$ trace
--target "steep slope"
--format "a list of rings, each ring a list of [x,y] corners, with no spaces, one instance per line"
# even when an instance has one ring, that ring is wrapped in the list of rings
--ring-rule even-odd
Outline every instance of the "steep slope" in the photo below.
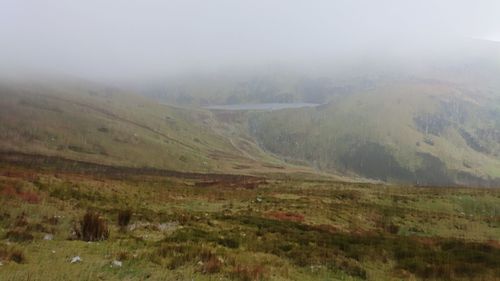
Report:
[[[277,165],[283,170],[283,163],[269,156],[257,155],[251,158],[237,147],[233,145],[234,141],[213,130],[216,121],[209,111],[192,109],[188,110],[159,104],[153,101],[116,90],[80,81],[44,81],[32,82],[12,80],[4,80],[0,85],[0,143],[3,151],[14,151],[26,153],[49,155],[104,164],[171,169],[185,171],[211,172],[216,171],[233,172],[256,172],[260,169],[271,170]],[[241,167],[246,167],[246,171],[241,171]]]
[[[371,178],[420,184],[457,184],[490,185],[498,184],[500,175],[500,98],[451,83],[415,79],[411,81],[403,81],[380,84],[372,89],[334,99],[328,104],[316,108],[289,110],[255,114],[251,120],[251,130],[263,147],[272,152],[288,158],[305,160],[323,170],[337,170],[354,173]]]

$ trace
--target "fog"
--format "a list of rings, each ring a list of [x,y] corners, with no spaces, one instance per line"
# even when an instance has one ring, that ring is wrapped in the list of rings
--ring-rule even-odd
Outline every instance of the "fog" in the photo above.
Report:
[[[71,1],[1,0],[0,5],[0,68],[4,71],[30,70],[47,73],[60,73],[95,79],[138,78],[156,77],[194,71],[211,71],[234,66],[250,66],[275,63],[330,62],[357,58],[396,55],[413,58],[431,54],[437,56],[455,51],[461,53],[471,39],[500,40],[500,1],[400,1],[279,1],[261,0],[245,1],[223,0],[205,1],[151,1],[99,0]]]

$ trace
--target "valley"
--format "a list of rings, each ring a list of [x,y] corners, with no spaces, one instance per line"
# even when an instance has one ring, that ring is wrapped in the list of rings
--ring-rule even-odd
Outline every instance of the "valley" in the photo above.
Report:
[[[459,187],[443,164],[431,157],[432,147],[441,147],[446,130],[459,130],[471,121],[441,120],[438,113],[419,115],[407,111],[399,121],[415,122],[406,129],[397,122],[391,125],[383,114],[391,114],[388,108],[364,98],[365,105],[358,100],[365,94],[315,107],[264,110],[259,109],[227,110],[163,105],[154,100],[116,90],[76,83],[21,83],[2,84],[1,96],[0,207],[0,280],[385,280],[493,280],[499,276],[500,260],[500,189],[479,187],[486,181],[476,181],[476,187]],[[415,174],[401,164],[403,154],[394,154],[379,142],[400,130],[406,132],[396,135],[401,142],[406,137],[422,138],[417,155],[427,168]],[[486,157],[480,147],[488,147],[488,154],[498,149],[485,143],[474,144],[475,136],[458,133],[473,157]],[[433,101],[432,97],[414,97],[410,103]],[[350,103],[365,110],[352,114],[348,112]],[[389,135],[377,134],[375,130],[386,128]],[[416,187],[415,176],[427,187]],[[382,101],[399,103],[388,95]],[[377,117],[366,123],[366,114]],[[81,236],[89,226],[94,232]],[[433,139],[434,145],[426,143],[426,136]],[[358,139],[354,150],[349,141]],[[399,102],[401,112],[406,112],[403,102]],[[350,154],[340,153],[343,146]],[[468,168],[472,170],[475,162],[471,161]]]
[[[0,13],[0,281],[402,281],[500,281],[500,1],[429,1],[357,1],[323,0],[313,1],[143,0],[29,1],[1,0]]]

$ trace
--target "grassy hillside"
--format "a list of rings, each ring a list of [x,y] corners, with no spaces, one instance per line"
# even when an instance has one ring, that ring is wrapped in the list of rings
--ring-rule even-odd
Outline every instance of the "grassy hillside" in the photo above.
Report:
[[[482,185],[497,184],[500,174],[500,98],[451,83],[425,80],[402,81],[380,84],[372,89],[336,98],[326,105],[315,108],[288,110],[255,114],[251,119],[251,130],[263,147],[274,153],[293,159],[302,159],[323,170],[337,170],[354,173],[371,178],[420,184],[459,184]]]
[[[399,55],[373,58],[368,55],[358,61],[327,63],[317,63],[263,67],[254,69],[239,69],[217,73],[177,77],[149,83],[139,88],[144,94],[173,103],[196,105],[286,102],[309,102],[323,104],[317,108],[249,113],[245,118],[250,116],[249,131],[264,149],[293,163],[306,164],[325,171],[388,181],[418,184],[500,186],[500,81],[500,49],[498,43],[476,40],[464,40],[462,49],[437,56],[430,55],[418,57]]]
[[[239,147],[240,138],[237,134],[227,137],[210,111],[192,109],[188,110],[159,104],[151,100],[116,90],[77,81],[19,82],[5,80],[0,83],[0,143],[3,151],[14,151],[33,154],[50,155],[96,163],[138,167],[150,167],[175,170],[208,172],[219,171],[244,173],[249,171],[270,170],[282,171],[284,167],[282,162],[263,153],[256,146]],[[251,149],[250,154],[244,149]]]
[[[14,160],[0,157],[0,280],[301,280],[495,280],[500,278],[500,208],[499,189],[425,188],[337,182],[326,180],[261,178],[223,175],[154,173],[150,170],[102,166],[45,157],[26,158]],[[102,240],[88,242],[80,235],[85,214],[89,210],[98,214],[92,229],[105,229],[107,234]],[[124,214],[130,214],[130,221],[124,222]],[[77,256],[80,262],[70,263]]]

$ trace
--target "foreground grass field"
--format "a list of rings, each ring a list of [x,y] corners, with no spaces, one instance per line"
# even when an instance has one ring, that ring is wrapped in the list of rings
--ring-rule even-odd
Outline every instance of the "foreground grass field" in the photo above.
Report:
[[[101,166],[59,159],[47,158],[42,161],[0,161],[0,280],[394,280],[495,280],[500,279],[500,190],[465,188],[424,188],[336,182],[322,179],[241,176],[216,174],[174,173],[165,171]],[[87,211],[97,212],[108,229],[109,237],[103,241],[85,242],[78,235],[79,223]],[[122,219],[131,213],[130,222]],[[81,261],[70,263],[77,255]]]

